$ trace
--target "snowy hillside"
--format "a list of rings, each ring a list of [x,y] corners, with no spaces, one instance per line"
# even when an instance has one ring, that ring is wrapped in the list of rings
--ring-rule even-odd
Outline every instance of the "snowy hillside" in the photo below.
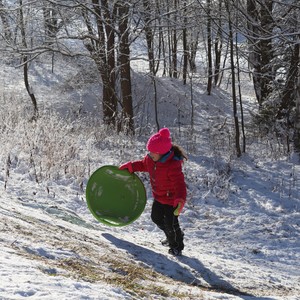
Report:
[[[85,200],[85,187],[90,174],[103,165],[119,165],[124,162],[142,157],[145,152],[145,143],[151,131],[155,130],[151,105],[146,101],[151,93],[144,76],[135,73],[137,83],[134,90],[136,105],[143,107],[145,113],[138,116],[136,122],[141,125],[135,138],[109,133],[91,113],[100,110],[97,100],[97,81],[83,82],[82,65],[77,68],[64,60],[60,66],[64,72],[60,78],[36,65],[32,74],[35,81],[34,88],[40,102],[41,118],[37,123],[28,122],[28,108],[30,104],[17,71],[6,65],[0,70],[1,106],[0,119],[1,139],[0,160],[1,164],[0,179],[0,266],[0,299],[167,299],[266,299],[295,300],[300,298],[300,165],[296,157],[285,155],[282,145],[255,137],[255,130],[248,128],[247,153],[239,159],[235,157],[232,143],[231,98],[225,90],[216,90],[211,97],[205,96],[205,87],[199,82],[195,82],[193,96],[194,128],[191,128],[188,110],[192,109],[190,90],[178,81],[165,78],[159,80],[160,106],[160,126],[169,126],[174,140],[188,150],[189,158],[184,167],[189,195],[187,204],[180,218],[186,240],[183,256],[178,258],[171,257],[160,243],[162,235],[149,218],[152,201],[148,178],[145,174],[139,174],[145,185],[149,197],[144,214],[131,225],[120,228],[109,227],[97,222],[89,212]],[[250,92],[245,97],[246,112],[255,105]]]

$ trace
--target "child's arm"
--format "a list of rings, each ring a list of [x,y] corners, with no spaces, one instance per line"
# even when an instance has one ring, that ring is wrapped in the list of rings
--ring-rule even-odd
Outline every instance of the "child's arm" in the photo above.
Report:
[[[132,162],[130,161],[120,166],[119,169],[122,170],[127,169],[130,173],[137,172],[143,172],[147,171],[146,157],[142,160],[134,161]]]
[[[174,215],[178,216],[181,212],[185,204],[187,195],[187,190],[184,175],[182,171],[182,166],[181,162],[178,161],[174,167],[172,169],[169,174],[173,180],[176,187],[176,191],[175,198],[173,206],[176,207],[175,212],[174,210]]]
[[[170,169],[168,175],[168,176],[173,183],[176,188],[176,194],[174,195],[176,199],[179,199],[180,198],[185,200],[187,196],[187,190],[184,175],[182,171],[182,162],[180,161],[176,161]]]

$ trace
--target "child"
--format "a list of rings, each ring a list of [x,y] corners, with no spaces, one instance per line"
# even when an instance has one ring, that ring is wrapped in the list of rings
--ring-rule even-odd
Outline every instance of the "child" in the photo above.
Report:
[[[145,156],[143,160],[128,162],[120,166],[120,170],[127,169],[131,173],[138,171],[141,172],[148,172],[150,176],[150,180],[154,201],[152,206],[151,219],[165,233],[167,240],[162,242],[162,244],[170,246],[169,253],[176,256],[180,256],[184,248],[183,237],[183,233],[180,228],[178,217],[181,212],[186,201],[187,190],[184,177],[182,170],[183,159],[188,159],[179,146],[172,144],[169,128],[162,128],[159,132],[151,136],[147,143],[147,149],[150,153]]]

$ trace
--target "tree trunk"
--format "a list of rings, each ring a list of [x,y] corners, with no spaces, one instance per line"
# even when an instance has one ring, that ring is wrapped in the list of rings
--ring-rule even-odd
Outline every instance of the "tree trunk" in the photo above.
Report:
[[[178,77],[177,62],[177,46],[178,42],[177,33],[177,28],[175,27],[172,31],[172,37],[171,42],[172,40],[171,49],[172,64],[171,67],[172,70],[171,75],[172,73],[171,77],[176,78]],[[178,0],[174,0],[174,11],[176,12],[174,18],[174,24],[177,24],[177,16]]]
[[[94,60],[101,76],[103,87],[103,98],[102,102],[103,112],[103,120],[105,124],[116,126],[117,106],[117,98],[115,90],[116,88],[115,52],[114,45],[115,41],[114,24],[114,14],[110,9],[110,5],[107,0],[103,0],[101,8],[98,0],[92,0],[94,13],[96,20],[96,24],[98,39],[91,39],[91,44],[86,45]],[[86,27],[89,27],[88,23]]]
[[[158,98],[156,82],[156,77],[154,76],[152,76],[152,80],[154,89],[154,107],[155,115],[155,119],[157,130],[158,132],[160,128],[160,126],[158,118]]]
[[[251,21],[247,21],[248,36],[249,62],[249,66],[252,73],[253,83],[254,89],[258,103],[261,104],[261,80],[260,55],[259,51],[258,40],[260,35],[258,27],[259,19],[259,14],[258,10],[256,6],[256,0],[247,0],[247,12]]]
[[[261,26],[261,35],[259,45],[261,57],[260,63],[261,67],[261,98],[260,100],[262,104],[268,97],[272,90],[271,84],[273,80],[272,71],[272,66],[271,62],[273,57],[272,48],[272,39],[274,23],[272,15],[273,0],[265,0],[261,8],[261,14],[260,18]]]
[[[119,25],[120,39],[119,54],[120,72],[121,88],[123,111],[122,116],[122,120],[126,121],[125,127],[123,129],[128,133],[134,134],[133,110],[132,101],[131,81],[130,62],[129,35],[128,24],[128,20],[129,6],[124,4],[119,6]]]
[[[34,111],[32,119],[35,120],[38,118],[38,110],[37,101],[31,87],[29,83],[28,70],[28,57],[27,55],[23,55],[22,57],[23,69],[24,83],[29,96],[30,96],[33,106]],[[26,48],[27,50],[26,34],[24,18],[23,13],[23,4],[22,0],[19,0],[20,8],[19,7],[20,24],[20,28],[22,40],[22,44],[25,50]]]
[[[216,36],[214,41],[215,57],[214,76],[214,85],[217,87],[220,76],[221,61],[222,43],[222,19],[220,18],[218,20],[218,25]],[[220,16],[222,15],[222,1],[219,0],[219,4],[218,11]]]
[[[150,16],[151,6],[149,2],[149,0],[145,0],[143,1],[145,20],[144,18],[145,24],[145,29],[144,27],[146,40],[147,46],[148,57],[149,65],[149,69],[151,74],[154,75],[155,71],[154,62],[154,55],[153,42],[154,44],[153,38],[153,34],[151,26],[151,21]]]
[[[212,47],[211,20],[211,0],[206,0],[207,8],[207,46],[208,64],[208,75],[207,90],[207,94],[210,95],[211,95],[212,85],[212,79],[213,81],[212,72]]]
[[[237,157],[241,157],[240,138],[240,134],[238,117],[237,110],[237,102],[236,89],[235,84],[236,86],[235,74],[234,53],[234,45],[233,38],[232,23],[230,14],[231,8],[230,8],[228,3],[225,5],[227,6],[228,18],[229,39],[230,49],[230,62],[231,68],[232,84],[231,82],[232,88],[233,109],[233,114],[235,129],[235,145],[236,149]]]
[[[196,57],[198,45],[198,34],[197,32],[197,36],[196,40],[192,40],[189,44],[189,54],[188,58],[189,60],[189,64],[191,72],[195,73],[197,70],[196,61]]]
[[[240,62],[239,64],[240,59],[239,55],[238,38],[237,34],[236,33],[235,44],[236,62],[237,70],[238,90],[238,94],[240,109],[241,123],[242,141],[243,141],[242,146],[242,152],[245,153],[246,151],[246,139],[244,121],[244,113],[243,109],[242,92],[241,86],[242,86],[241,82],[240,73]],[[236,20],[236,28],[238,28],[238,20]]]
[[[187,14],[186,7],[186,1],[184,1],[184,12],[183,31],[183,69],[183,84],[186,85],[187,81],[188,63],[188,56],[187,37],[187,19],[186,12]]]
[[[289,65],[290,67],[287,73],[287,77],[282,96],[282,99],[278,114],[277,116],[279,119],[283,117],[288,117],[285,115],[289,114],[289,113],[294,105],[295,93],[297,85],[297,79],[299,75],[299,52],[300,54],[299,47],[299,43],[295,43],[292,53],[291,58]]]
[[[296,103],[295,121],[294,126],[294,148],[296,153],[298,153],[300,160],[300,75],[299,66],[298,68],[298,77],[296,91],[296,99],[295,97]],[[300,60],[300,52],[299,54],[299,62]]]
[[[273,57],[272,40],[274,26],[274,22],[272,14],[274,0],[265,0],[261,2],[254,0],[247,0],[247,10],[250,20],[247,24],[248,28],[249,60],[250,68],[252,69],[253,81],[257,100],[260,105],[266,100],[272,91],[271,82],[273,81],[272,66],[271,62]]]

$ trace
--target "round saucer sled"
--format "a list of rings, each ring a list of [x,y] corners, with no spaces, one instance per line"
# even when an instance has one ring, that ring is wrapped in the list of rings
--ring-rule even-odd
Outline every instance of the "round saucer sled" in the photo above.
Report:
[[[146,202],[146,193],[144,185],[138,176],[134,173],[130,173],[126,170],[121,170],[116,166],[103,166],[95,171],[91,176],[88,181],[86,189],[86,196],[88,208],[96,219],[100,222],[110,226],[125,226],[131,223],[140,217],[145,208]]]

